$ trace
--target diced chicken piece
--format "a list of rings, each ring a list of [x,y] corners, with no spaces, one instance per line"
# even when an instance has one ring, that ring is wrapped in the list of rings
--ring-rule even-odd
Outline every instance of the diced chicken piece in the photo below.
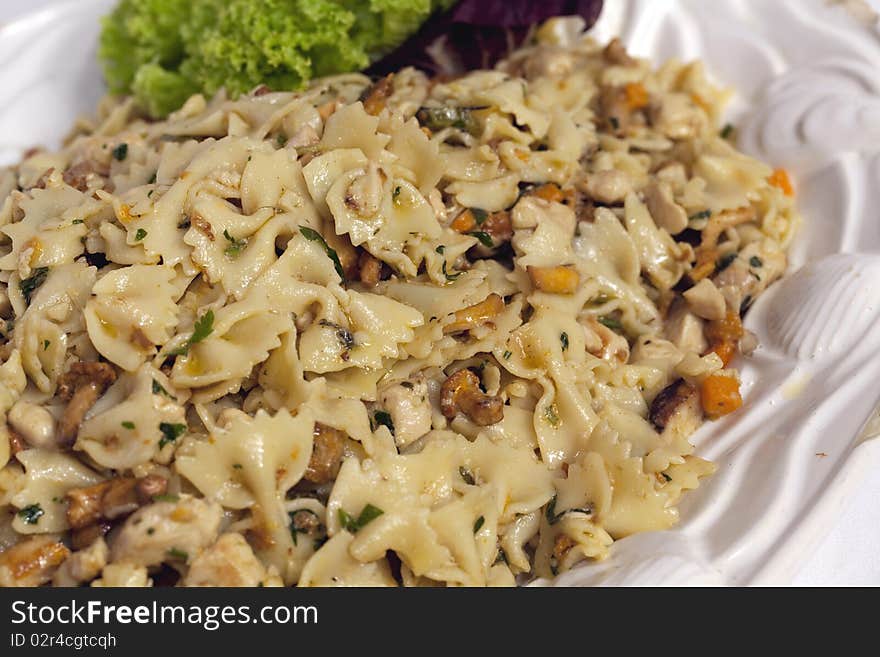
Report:
[[[66,546],[55,538],[49,535],[36,535],[17,544],[0,553],[0,587],[33,587],[42,585],[50,581],[56,571],[69,556],[70,552]]]
[[[644,189],[644,197],[650,214],[657,226],[666,230],[673,236],[681,232],[688,226],[688,217],[686,211],[674,201],[673,195],[670,186],[664,183],[653,183]]]
[[[91,587],[140,588],[152,586],[152,582],[148,575],[146,567],[126,562],[112,563],[104,567],[101,578],[95,580],[91,583]]]
[[[175,502],[157,502],[141,508],[127,519],[117,534],[111,538],[111,549],[112,561],[127,561],[135,565],[151,566],[160,564],[167,560],[187,560],[212,543],[217,537],[223,510],[219,504],[185,495]]]
[[[676,345],[667,340],[651,336],[642,336],[634,343],[630,362],[635,363],[640,363],[660,360],[672,362],[673,364],[682,359],[682,354]]]
[[[693,313],[706,320],[721,320],[726,314],[726,302],[724,297],[712,281],[708,279],[704,279],[682,294]]]
[[[624,364],[629,358],[629,345],[625,337],[599,322],[594,317],[590,316],[579,320],[584,328],[586,349],[594,356],[607,360],[616,360]]]
[[[432,410],[428,395],[428,388],[424,381],[413,382],[407,381],[390,385],[379,392],[379,403],[390,415],[394,428],[395,441],[399,447],[405,447],[430,431],[432,426]]]
[[[586,184],[586,193],[595,201],[608,205],[622,203],[627,195],[632,189],[632,182],[628,174],[622,171],[611,169],[596,172],[589,175]]]
[[[675,301],[671,308],[664,329],[665,337],[672,342],[682,351],[692,351],[698,353],[704,353],[708,346],[704,331],[704,321],[688,309],[687,305],[681,301]]]
[[[73,553],[61,566],[56,572],[52,581],[55,587],[74,587],[94,579],[100,574],[107,563],[109,549],[103,538],[98,538],[88,547]]]
[[[700,109],[688,95],[680,93],[669,93],[662,96],[662,101],[653,109],[651,118],[654,128],[664,135],[672,139],[688,139],[696,137],[705,123],[705,118]]]
[[[231,587],[255,587],[265,583],[269,576],[266,569],[254,554],[251,547],[240,533],[225,533],[216,542],[193,559],[189,570],[183,582],[183,586],[192,587],[218,586]]]

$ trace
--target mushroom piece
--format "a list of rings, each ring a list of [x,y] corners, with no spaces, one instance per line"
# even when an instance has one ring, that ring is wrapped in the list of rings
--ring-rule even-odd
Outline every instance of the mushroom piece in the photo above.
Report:
[[[167,489],[167,479],[158,475],[150,475],[140,478],[120,477],[87,487],[71,489],[65,494],[68,500],[67,521],[74,530],[83,529],[104,520],[113,520],[130,514],[143,505],[151,502],[154,496],[164,494]]]
[[[393,82],[394,74],[390,73],[365,89],[360,99],[363,103],[364,109],[366,113],[377,117],[385,107],[388,99],[394,92],[394,86]]]
[[[55,572],[68,557],[70,553],[69,549],[62,543],[49,535],[36,535],[3,551],[0,555],[0,587],[33,587],[42,585],[50,581]]]
[[[480,390],[480,380],[474,372],[468,369],[462,369],[449,376],[441,387],[440,404],[443,415],[448,419],[452,419],[460,412],[467,416],[471,421],[480,426],[488,426],[503,420],[503,399],[497,395],[487,395]]]
[[[698,407],[698,396],[696,388],[682,378],[671,383],[658,394],[651,403],[649,416],[652,423],[657,430],[661,432],[676,421],[677,414],[684,409],[687,404],[692,403],[691,398],[695,399]]]
[[[316,421],[313,432],[313,448],[309,463],[303,476],[306,480],[316,484],[322,484],[333,480],[338,473],[344,452],[346,433],[340,430]]]
[[[504,310],[504,302],[500,295],[493,293],[486,297],[483,301],[462,309],[456,311],[454,321],[444,327],[444,333],[448,334],[469,330],[488,323]]]
[[[69,402],[65,409],[59,424],[58,441],[62,446],[69,446],[75,441],[80,426],[86,414],[96,401],[116,379],[116,372],[109,364],[100,362],[89,362],[81,361],[73,364],[69,370],[61,377],[58,390],[61,398]]]

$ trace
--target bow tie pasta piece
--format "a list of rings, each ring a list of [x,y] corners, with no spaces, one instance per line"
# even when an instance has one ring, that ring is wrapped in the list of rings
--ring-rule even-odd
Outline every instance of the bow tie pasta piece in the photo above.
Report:
[[[315,551],[310,541],[299,541],[294,545],[289,527],[290,521],[284,506],[286,492],[303,477],[312,455],[314,423],[312,413],[302,410],[295,418],[284,409],[271,416],[260,410],[253,418],[241,412],[231,412],[225,419],[225,423],[214,430],[210,440],[194,440],[186,445],[176,459],[176,470],[189,480],[205,495],[217,500],[228,509],[251,509],[254,525],[252,530],[259,538],[258,544],[265,548],[258,551],[275,567],[288,584],[296,580],[305,561]]]
[[[344,531],[337,534],[324,544],[315,556],[310,559],[303,569],[298,585],[304,587],[354,586],[359,587],[392,587],[397,586],[386,560],[362,562],[350,555],[350,547],[354,537],[348,532]]]
[[[169,445],[175,445],[187,428],[183,407],[165,394],[157,394],[155,390],[156,371],[146,363],[135,373],[127,373],[121,376],[95,405],[79,429],[76,448],[84,451],[101,466],[118,470],[130,468],[155,458]]]
[[[325,152],[331,152],[341,149],[359,149],[369,160],[377,159],[383,151],[390,140],[389,136],[377,132],[379,125],[379,118],[366,114],[362,102],[356,102],[339,109],[327,119],[320,145],[321,150]]]
[[[144,362],[155,354],[157,345],[163,345],[170,337],[172,328],[177,324],[177,290],[172,283],[176,274],[172,267],[157,265],[134,265],[112,271],[102,276],[92,289],[92,297],[88,302],[84,312],[90,339],[100,354],[126,371],[134,371]]]

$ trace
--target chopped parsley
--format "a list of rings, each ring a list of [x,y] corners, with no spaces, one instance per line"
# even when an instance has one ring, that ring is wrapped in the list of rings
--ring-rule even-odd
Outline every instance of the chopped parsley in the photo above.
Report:
[[[159,382],[154,379],[152,382],[152,394],[161,394],[169,398],[174,398]]]
[[[112,155],[117,161],[121,161],[125,160],[128,154],[128,145],[125,143],[121,143],[112,150]]]
[[[473,529],[473,533],[476,534],[483,526],[485,522],[485,520],[484,516],[480,516],[476,521],[474,524]]]
[[[234,463],[232,467],[235,469],[239,469],[237,470],[243,469],[243,465],[238,463]]]
[[[179,501],[179,496],[172,494],[153,495],[152,498],[153,502],[166,502],[175,503]]]
[[[445,245],[440,245],[435,248],[435,252],[438,254],[442,254],[441,255],[445,253]]]
[[[701,211],[696,213],[688,217],[688,221],[696,221],[704,219],[711,217],[712,211],[708,209]]]
[[[343,528],[353,533],[357,532],[362,528],[383,514],[383,510],[373,505],[368,503],[362,510],[358,517],[354,518],[344,510],[340,508],[338,512],[339,521]]]
[[[472,473],[468,469],[463,466],[459,466],[459,473],[462,478],[465,482],[470,485],[475,485],[475,479]]]
[[[481,225],[485,222],[488,217],[488,213],[484,210],[475,208],[471,208],[470,210],[475,220],[477,226]]]
[[[21,293],[25,300],[26,304],[30,304],[33,293],[44,283],[47,277],[49,269],[48,267],[41,267],[34,270],[31,276],[20,281],[19,286]]]
[[[147,231],[143,228],[139,228],[136,232],[135,237],[135,241],[139,242],[143,240],[147,235]]]
[[[562,332],[560,335],[560,339],[562,347],[562,352],[566,351],[569,347],[569,338],[567,332]]]
[[[549,524],[555,524],[561,516],[556,514],[555,509],[557,500],[557,496],[555,494],[550,501],[549,501],[545,510],[545,516]]]
[[[374,418],[376,426],[386,426],[393,436],[395,431],[391,416],[388,412],[383,410],[375,411]]]
[[[154,172],[150,178],[147,182],[147,184],[155,184],[157,180],[157,172]]]
[[[309,509],[302,509],[294,511],[288,512],[288,516],[290,520],[289,528],[294,546],[298,545],[298,541],[297,534],[301,533],[307,535],[311,534],[310,522],[303,526],[303,522],[298,520],[298,515],[301,519],[304,513],[314,517],[317,522],[317,526],[321,527],[320,519],[317,514]]]
[[[309,227],[300,226],[300,233],[308,240],[318,242],[323,248],[325,252],[334,264],[334,267],[342,282],[344,284],[346,280],[344,272],[340,260],[336,251],[329,246],[321,234]]]
[[[749,262],[752,267],[759,268],[763,266],[763,261],[757,256],[752,256],[749,261]]]
[[[51,341],[47,340],[44,340],[43,343],[43,351],[49,350],[48,349],[51,344]]]
[[[448,273],[447,268],[447,263],[448,262],[444,261],[442,267],[442,271],[447,281],[451,282],[456,280],[465,272],[457,272],[453,274]]]
[[[72,221],[72,225],[84,224],[84,220],[80,219],[76,219]]]
[[[728,267],[735,261],[737,257],[737,253],[733,252],[734,253],[729,253],[721,257],[716,263],[716,271],[720,272]]]
[[[505,350],[502,355],[503,357],[503,359],[508,360],[512,356],[512,352],[509,350]]]
[[[392,194],[392,200],[396,202],[401,193],[401,188],[400,186],[396,186]]]
[[[447,128],[453,128],[466,131],[471,134],[477,134],[479,130],[479,123],[472,113],[473,110],[484,109],[480,107],[458,107],[446,106],[444,107],[422,107],[416,112],[416,117],[420,124],[433,131],[437,131]]]
[[[238,239],[232,237],[229,233],[227,229],[224,228],[223,235],[230,244],[224,250],[225,255],[229,258],[235,258],[246,248],[248,241],[246,238]]]
[[[728,139],[732,135],[734,131],[734,126],[730,123],[726,123],[720,132],[720,137],[723,139]]]
[[[598,318],[598,322],[602,324],[613,331],[617,331],[622,329],[622,325],[619,320],[611,316],[602,316]]]
[[[660,472],[661,476],[668,482],[672,480],[672,477],[666,473],[664,472]]]
[[[487,233],[483,231],[474,231],[467,234],[479,240],[482,245],[488,248],[494,247],[494,243],[491,236]]]
[[[620,129],[620,123],[618,118],[614,116],[612,116],[608,118],[611,126],[615,131]]]
[[[287,137],[283,134],[279,133],[276,138],[276,142],[279,147],[284,147],[288,141]]]
[[[167,556],[173,559],[178,559],[184,561],[188,560],[188,553],[175,547],[173,547],[166,551]]]
[[[25,524],[34,525],[38,523],[40,517],[44,516],[44,511],[38,503],[36,503],[25,507],[18,511],[17,515],[22,519]]]
[[[202,341],[213,333],[213,329],[214,315],[213,310],[209,310],[195,322],[193,332],[184,345],[168,353],[169,356],[185,355],[191,346]]]
[[[179,437],[185,433],[187,428],[185,424],[173,423],[175,424],[163,422],[159,424],[159,428],[163,436],[159,442],[159,448],[161,449],[168,444],[176,441]]]
[[[130,421],[123,421],[121,424],[122,427],[131,430],[135,429],[135,423]]]

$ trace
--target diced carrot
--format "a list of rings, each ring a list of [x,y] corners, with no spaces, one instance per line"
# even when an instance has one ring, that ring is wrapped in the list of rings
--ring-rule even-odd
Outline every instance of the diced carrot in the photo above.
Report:
[[[630,83],[625,85],[625,92],[627,105],[632,110],[642,109],[649,104],[649,96],[647,91],[641,83]]]
[[[567,295],[573,294],[578,288],[580,281],[580,276],[576,269],[571,266],[542,267],[528,265],[527,271],[534,285],[537,289],[547,293]]]
[[[780,189],[785,195],[790,197],[794,195],[794,191],[788,172],[783,168],[776,168],[768,179],[768,181],[771,185]]]
[[[719,374],[715,374],[706,378],[701,385],[701,404],[704,412],[709,419],[717,419],[734,411],[742,406],[742,399],[739,388],[739,383],[735,377]]]

